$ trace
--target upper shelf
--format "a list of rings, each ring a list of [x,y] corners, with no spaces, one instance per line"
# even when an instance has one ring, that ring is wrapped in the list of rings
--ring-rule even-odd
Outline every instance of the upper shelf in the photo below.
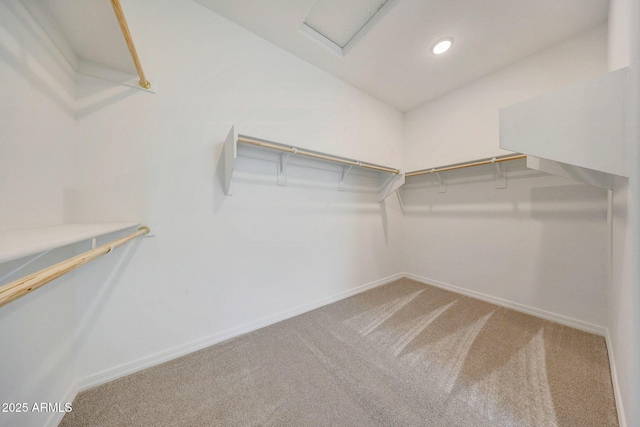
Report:
[[[129,222],[125,223],[104,223],[70,224],[23,229],[0,232],[0,263],[39,253],[45,251],[53,249],[129,228],[139,226],[139,222]]]
[[[238,134],[234,125],[229,133],[224,144],[224,190],[226,195],[232,195],[231,187],[238,151],[238,144],[257,147],[280,153],[278,160],[278,185],[286,185],[286,171],[287,165],[293,163],[289,161],[299,157],[307,158],[307,163],[300,163],[296,165],[303,166],[316,163],[337,165],[342,167],[340,180],[338,189],[344,190],[344,180],[351,171],[353,167],[365,169],[381,174],[387,175],[389,179],[379,187],[379,201],[383,200],[404,182],[404,175],[396,168],[365,162],[325,153],[309,150]]]
[[[90,0],[12,0],[10,9],[20,21],[27,23],[29,30],[53,58],[67,70],[75,74],[85,74],[126,86],[144,89],[150,92],[155,93],[145,75],[123,10],[119,0],[104,1]],[[129,2],[128,7],[139,7],[134,3]]]
[[[528,101],[504,108],[500,110],[500,148],[613,175],[628,176],[626,153],[626,114],[628,69],[625,68],[605,75],[596,79],[578,84]]]

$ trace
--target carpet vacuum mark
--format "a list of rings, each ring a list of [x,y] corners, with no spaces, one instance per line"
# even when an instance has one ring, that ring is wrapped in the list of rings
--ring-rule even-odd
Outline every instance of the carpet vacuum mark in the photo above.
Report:
[[[111,382],[79,394],[60,425],[64,427],[81,426],[467,426],[598,426],[618,426],[607,349],[602,337],[403,278],[392,283]]]

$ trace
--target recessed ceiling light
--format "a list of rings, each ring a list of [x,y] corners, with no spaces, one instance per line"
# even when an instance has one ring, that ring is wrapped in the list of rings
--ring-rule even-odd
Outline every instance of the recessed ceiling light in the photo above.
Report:
[[[447,51],[451,46],[453,42],[453,38],[451,37],[447,37],[442,39],[441,39],[434,44],[431,49],[434,54],[441,54]]]

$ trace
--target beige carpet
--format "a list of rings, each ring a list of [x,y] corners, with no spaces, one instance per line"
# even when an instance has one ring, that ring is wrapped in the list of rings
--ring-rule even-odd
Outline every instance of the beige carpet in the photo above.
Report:
[[[378,288],[81,393],[73,403],[73,412],[66,414],[60,426],[458,426],[618,426],[606,347],[604,338],[433,287],[404,279]]]

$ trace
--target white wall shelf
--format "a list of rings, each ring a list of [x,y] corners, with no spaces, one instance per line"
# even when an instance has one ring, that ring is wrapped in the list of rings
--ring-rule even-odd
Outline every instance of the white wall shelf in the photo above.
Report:
[[[439,182],[439,193],[446,193],[446,176],[440,174],[440,173],[475,167],[486,165],[492,165],[495,169],[494,176],[496,189],[502,189],[507,188],[507,180],[506,171],[499,165],[503,162],[518,160],[528,157],[522,154],[512,154],[504,156],[489,158],[479,159],[467,162],[441,166],[434,168],[429,168],[412,171],[406,173],[406,178],[417,176],[421,176],[430,174],[434,174]]]
[[[627,91],[628,69],[624,68],[607,74],[596,79],[577,84],[500,110],[500,148],[613,175],[628,176],[628,168],[626,155]]]
[[[124,223],[102,223],[70,224],[22,229],[0,232],[0,263],[9,261],[75,243],[91,239],[100,236],[138,226],[140,222],[128,222]]]
[[[157,88],[155,82],[152,86],[146,87],[140,84],[141,78],[137,71],[136,64],[128,48],[128,42],[122,31],[114,7],[119,7],[110,2],[88,2],[73,0],[65,2],[57,0],[48,1],[32,0],[10,0],[6,3],[17,19],[28,24],[28,28],[35,38],[69,76],[76,80],[82,75],[86,75],[145,92],[156,93]],[[133,39],[129,33],[129,41],[133,46]],[[124,21],[124,13],[120,17]]]
[[[260,158],[277,162],[277,184],[282,186],[287,185],[287,168],[292,165],[305,168],[322,169],[335,172],[339,175],[337,190],[345,191],[345,182],[348,176],[355,175],[355,168],[376,176],[378,180],[377,188],[378,202],[382,201],[404,183],[404,174],[392,167],[365,162],[325,153],[300,148],[239,134],[234,126],[230,131],[225,141],[223,150],[224,170],[223,188],[226,195],[232,195],[232,182],[239,152],[246,152],[248,157]]]

